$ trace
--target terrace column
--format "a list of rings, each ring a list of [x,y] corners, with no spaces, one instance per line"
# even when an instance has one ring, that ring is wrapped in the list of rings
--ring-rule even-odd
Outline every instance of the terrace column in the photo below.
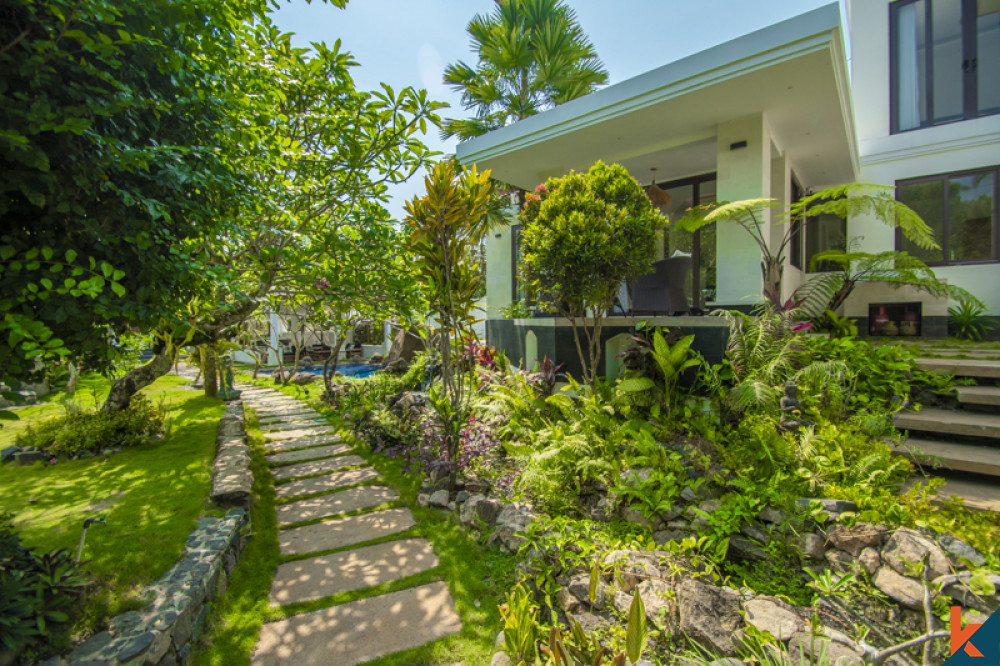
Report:
[[[270,326],[270,343],[274,350],[280,350],[280,319],[277,313],[272,312],[269,316]],[[270,358],[269,354],[269,361],[268,365],[277,365],[277,358]]]
[[[771,134],[763,114],[753,114],[718,125],[717,142],[717,197],[719,201],[733,201],[745,199],[771,197],[771,175],[772,143]],[[733,222],[721,222],[717,229],[717,280],[718,288],[716,301],[720,307],[747,306],[762,301],[761,256],[759,248],[747,232]],[[770,238],[771,212],[765,214],[763,233],[766,238]]]

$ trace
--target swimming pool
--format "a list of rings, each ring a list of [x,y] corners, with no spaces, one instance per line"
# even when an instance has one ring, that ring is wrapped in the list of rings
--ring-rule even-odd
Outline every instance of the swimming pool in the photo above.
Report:
[[[345,376],[355,378],[365,378],[383,369],[382,366],[365,363],[339,363],[336,371]],[[299,371],[303,372],[322,376],[323,372],[323,367],[321,363]]]

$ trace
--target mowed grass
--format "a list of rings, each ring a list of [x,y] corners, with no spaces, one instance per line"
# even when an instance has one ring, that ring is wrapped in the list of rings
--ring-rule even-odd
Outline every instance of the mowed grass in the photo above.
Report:
[[[208,502],[217,426],[224,407],[221,401],[186,388],[190,381],[169,374],[143,391],[155,405],[164,404],[170,429],[165,439],[110,455],[75,461],[61,460],[54,465],[42,461],[26,468],[9,463],[0,468],[0,511],[13,512],[24,543],[41,551],[64,547],[75,554],[85,518],[104,517],[108,526],[93,525],[87,533],[83,559],[88,561],[83,571],[93,580],[77,608],[71,633],[82,635],[101,629],[108,618],[125,610],[143,606],[142,590],[181,558],[187,536],[201,515],[212,512]],[[40,418],[61,414],[62,408],[52,399],[46,404],[19,410],[22,421],[10,422],[19,429]],[[86,382],[103,398],[110,384],[101,378],[87,377]],[[13,430],[0,431],[4,440],[13,440]],[[77,393],[78,401],[87,406],[88,395]]]
[[[232,664],[248,664],[262,625],[301,612],[306,612],[441,580],[447,583],[463,626],[461,633],[417,648],[374,660],[371,666],[441,666],[461,663],[467,666],[489,665],[495,634],[502,626],[498,608],[513,580],[514,557],[481,545],[462,528],[453,514],[417,505],[415,500],[421,484],[418,475],[405,473],[402,462],[369,452],[366,446],[349,435],[346,426],[333,418],[331,422],[340,427],[346,442],[355,445],[355,452],[380,472],[385,484],[397,490],[401,496],[400,504],[409,508],[418,522],[414,528],[375,542],[418,537],[430,541],[440,562],[438,568],[400,580],[287,607],[269,608],[268,594],[278,564],[286,559],[278,553],[278,530],[275,514],[274,484],[264,458],[263,439],[254,427],[255,419],[249,419],[254,467],[253,536],[232,578],[222,605],[210,620],[210,629],[204,634],[194,662],[197,666],[228,666]],[[302,387],[281,387],[268,380],[258,379],[254,384],[278,390],[298,398],[307,398]],[[315,385],[310,389],[311,405],[323,413],[331,408],[318,402],[314,397],[323,390]],[[239,380],[249,382],[251,377],[244,375]],[[351,550],[368,544],[358,544],[346,549]]]

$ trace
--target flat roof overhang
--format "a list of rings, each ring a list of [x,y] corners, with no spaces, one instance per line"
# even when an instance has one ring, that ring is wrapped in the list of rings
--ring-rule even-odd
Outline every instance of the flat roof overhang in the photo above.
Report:
[[[659,182],[715,169],[717,126],[733,119],[763,113],[777,151],[784,152],[806,188],[854,181],[860,173],[839,5],[833,3],[666,65],[460,144],[456,152],[459,161],[492,170],[495,178],[529,190],[548,177],[587,169],[597,160],[622,163],[638,179],[647,180],[654,165]]]

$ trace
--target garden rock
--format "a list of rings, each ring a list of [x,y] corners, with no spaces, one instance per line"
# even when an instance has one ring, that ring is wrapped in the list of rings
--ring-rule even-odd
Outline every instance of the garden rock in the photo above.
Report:
[[[572,577],[567,587],[570,593],[578,600],[597,610],[603,610],[606,605],[609,588],[603,581],[599,581],[597,587],[594,602],[590,601],[589,594],[590,578],[589,574],[581,574]]]
[[[876,587],[898,603],[913,609],[920,609],[923,605],[924,587],[921,582],[901,575],[890,566],[882,566],[874,577],[873,582]]]
[[[846,525],[834,525],[827,531],[827,541],[835,547],[850,554],[854,557],[858,557],[863,549],[868,547],[877,548],[881,546],[883,542],[885,529],[868,523],[858,523],[852,526]]]
[[[841,574],[849,572],[853,568],[854,559],[848,553],[835,549],[830,549],[825,552],[825,558],[834,571]]]
[[[767,543],[769,539],[768,533],[761,527],[750,523],[746,521],[742,521],[740,529],[740,534],[759,543]]]
[[[44,452],[40,451],[22,451],[15,454],[15,459],[18,465],[28,465],[36,462],[45,460],[46,456]]]
[[[430,495],[427,493],[421,493],[417,495],[417,502],[418,506],[423,507],[428,506],[428,502]]]
[[[808,558],[814,560],[823,560],[825,556],[825,540],[820,536],[814,533],[803,533],[797,539],[797,545]]]
[[[997,608],[996,599],[992,605],[978,595],[974,593],[970,587],[963,583],[956,583],[946,586],[941,592],[962,606],[987,615],[992,614]]]
[[[636,592],[640,595],[643,602],[647,619],[651,624],[660,630],[673,634],[677,626],[677,602],[675,593],[669,584],[661,580],[647,580],[637,585]],[[631,598],[628,599],[631,605]]]
[[[613,606],[620,612],[627,615],[633,600],[633,596],[624,592],[617,590],[614,595],[612,601]]]
[[[469,499],[470,495],[468,491],[462,490],[457,492],[454,500],[456,504],[461,504],[465,502]]]
[[[630,593],[645,580],[660,577],[660,572],[655,557],[645,552],[621,550],[615,550],[607,553],[601,561],[606,568],[614,566],[618,570],[623,592]]]
[[[405,371],[409,366],[417,352],[426,351],[426,346],[422,338],[401,328],[394,336],[388,353],[385,358],[386,370],[392,365],[393,371]]]
[[[446,490],[438,490],[430,494],[427,501],[428,505],[440,508],[447,508],[449,501],[449,492]]]
[[[465,489],[469,492],[470,496],[478,494],[485,495],[488,493],[490,486],[489,482],[481,479],[465,479]]]
[[[427,405],[427,398],[426,394],[415,392],[404,391],[388,398],[389,411],[396,416],[401,417],[421,410]]]
[[[864,548],[859,555],[858,560],[863,568],[867,571],[869,575],[874,575],[881,565],[881,558],[878,551],[872,547]]]
[[[463,525],[471,525],[480,522],[490,526],[495,524],[504,506],[501,502],[489,499],[481,494],[472,494],[462,505],[460,513],[460,520]]]
[[[762,631],[767,631],[779,640],[786,641],[804,628],[805,624],[794,612],[782,607],[771,601],[763,599],[753,599],[744,605],[746,623]]]
[[[4,448],[0,453],[0,462],[5,463],[9,462],[14,460],[16,454],[22,451],[22,449],[16,445],[12,445]]]
[[[717,650],[724,656],[735,656],[735,647],[733,641],[733,633],[741,627],[743,621],[739,614],[740,610],[740,596],[735,591],[706,584],[694,579],[686,579],[680,585],[677,592],[677,600],[681,631],[707,648]]]
[[[576,597],[566,588],[561,588],[556,593],[555,598],[557,606],[565,612],[570,613],[579,612],[585,609],[584,603]]]
[[[622,509],[621,514],[622,519],[630,523],[646,528],[654,528],[658,521],[645,517],[638,508],[632,507],[626,507]]]
[[[490,541],[499,541],[509,552],[516,552],[526,538],[516,535],[517,532],[525,532],[530,525],[535,521],[535,516],[526,506],[518,504],[510,504],[503,507],[496,521],[496,529]],[[471,499],[466,505],[471,503]]]
[[[768,506],[762,509],[758,514],[758,519],[764,522],[773,523],[782,523],[787,522],[788,516],[786,513],[773,507]]]
[[[498,652],[491,658],[490,666],[512,666],[512,661],[510,657],[504,652]]]
[[[296,372],[291,378],[290,383],[301,386],[312,384],[318,380],[318,375],[310,373],[300,373]]]
[[[975,567],[980,567],[985,566],[986,562],[985,557],[969,544],[949,534],[945,533],[939,536],[938,541],[939,545],[950,555],[957,565],[961,563],[961,560],[966,560]]]
[[[730,538],[728,551],[727,555],[731,558],[739,560],[748,560],[763,561],[767,559],[767,553],[759,546],[749,539],[738,535]]]
[[[857,504],[852,501],[836,499],[802,498],[798,498],[796,501],[799,507],[804,509],[808,508],[811,503],[819,503],[821,510],[825,512],[829,515],[835,516],[845,512],[856,512],[858,508]]]
[[[845,644],[823,636],[815,636],[806,632],[801,632],[794,635],[790,640],[788,646],[789,661],[793,664],[808,663],[818,663],[819,654],[825,655],[824,663],[828,663],[832,666],[862,666],[864,650],[853,643]]]
[[[882,560],[897,572],[904,575],[910,574],[908,564],[918,563],[925,555],[929,556],[925,574],[931,579],[950,573],[950,569],[947,557],[938,545],[928,537],[912,529],[906,528],[898,528],[892,534],[882,550]]]

